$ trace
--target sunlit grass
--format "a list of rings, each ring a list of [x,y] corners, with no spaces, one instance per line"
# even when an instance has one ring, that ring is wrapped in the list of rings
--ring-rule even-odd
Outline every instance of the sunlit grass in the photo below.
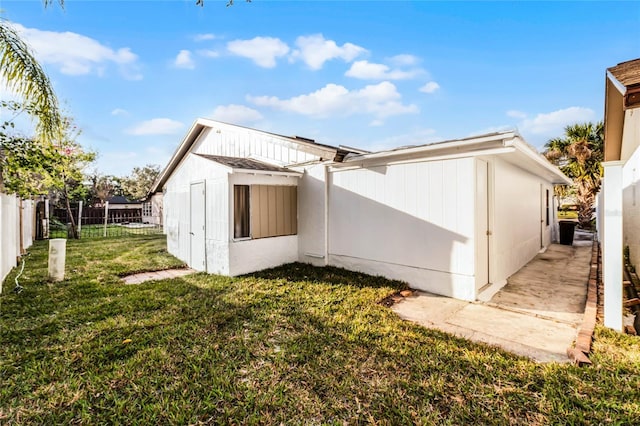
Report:
[[[404,284],[337,269],[294,264],[237,279],[203,274],[136,285],[123,285],[118,277],[128,273],[181,266],[181,262],[166,253],[163,237],[144,236],[121,239],[68,241],[67,280],[55,284],[46,282],[46,243],[34,246],[21,282],[25,289],[19,296],[12,293],[13,274],[7,278],[0,301],[0,424],[187,424],[208,423],[231,424],[364,424],[635,424],[640,415],[640,341],[598,328],[592,367],[580,368],[564,364],[541,365],[488,346],[473,343],[399,320],[393,312],[377,303]]]

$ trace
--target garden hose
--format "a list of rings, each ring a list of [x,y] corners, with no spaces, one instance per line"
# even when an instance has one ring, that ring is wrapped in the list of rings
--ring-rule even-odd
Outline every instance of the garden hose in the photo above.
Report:
[[[15,285],[13,291],[17,294],[21,293],[24,289],[24,287],[20,285],[18,280],[19,278],[22,274],[24,270],[26,259],[30,254],[31,253],[26,253],[26,254],[22,256],[22,263],[20,271],[16,276],[14,280],[15,281]]]

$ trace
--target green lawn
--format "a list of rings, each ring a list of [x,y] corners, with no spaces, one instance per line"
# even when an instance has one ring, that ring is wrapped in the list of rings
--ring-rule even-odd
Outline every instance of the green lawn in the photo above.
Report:
[[[402,321],[378,302],[403,284],[338,269],[295,264],[238,279],[203,274],[125,287],[118,276],[131,272],[172,267],[181,263],[166,253],[162,236],[141,236],[122,239],[68,241],[67,281],[54,284],[46,283],[46,244],[34,245],[21,283],[26,289],[19,295],[12,293],[13,275],[8,276],[0,302],[0,424],[321,424],[637,424],[640,417],[640,340],[598,329],[592,359],[596,365],[586,368],[555,364],[540,365],[487,346],[473,343]]]

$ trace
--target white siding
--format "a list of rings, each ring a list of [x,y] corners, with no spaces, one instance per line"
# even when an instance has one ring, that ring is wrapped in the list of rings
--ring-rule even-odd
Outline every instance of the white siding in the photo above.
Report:
[[[206,129],[195,144],[191,151],[200,154],[225,156],[229,157],[252,158],[275,164],[282,165],[312,161],[318,159],[318,157],[304,151],[294,142],[250,129],[246,129],[233,126],[220,126],[220,128],[212,128]]]
[[[551,227],[543,223],[541,244],[541,217],[543,209],[541,193],[541,183],[543,190],[549,189],[552,195],[553,186],[540,178],[498,158],[493,161],[493,178],[494,184],[493,199],[494,215],[493,219],[492,254],[490,274],[492,283],[504,283],[509,276],[516,272],[534,257],[541,249],[541,245],[546,247],[551,242]],[[550,215],[556,214],[551,210]]]
[[[325,165],[317,165],[306,170],[299,183],[298,198],[298,239],[299,259],[301,262],[310,263],[320,267],[326,265],[325,252]]]
[[[632,263],[636,268],[640,267],[640,148],[637,148],[626,163],[623,168],[623,246],[628,246],[630,253],[630,259]]]
[[[332,172],[329,193],[329,263],[339,266],[406,281],[415,288],[467,300],[475,300],[474,265],[474,160],[470,158],[403,164]]]
[[[228,260],[228,192],[227,173],[226,169],[209,160],[189,154],[176,169],[167,182],[164,193],[163,207],[165,220],[164,228],[167,235],[167,246],[170,253],[187,263],[190,261],[190,226],[189,222],[190,214],[190,183],[204,181],[206,193],[206,228],[205,241],[207,265],[207,270],[214,273],[228,274],[229,269]]]

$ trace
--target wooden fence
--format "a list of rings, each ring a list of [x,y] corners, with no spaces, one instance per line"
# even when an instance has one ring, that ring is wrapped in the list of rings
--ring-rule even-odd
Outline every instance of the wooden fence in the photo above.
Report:
[[[19,257],[23,254],[22,251],[31,246],[33,242],[35,229],[34,230],[35,216],[34,201],[28,200],[21,200],[14,195],[0,193],[0,294],[2,291],[2,283],[13,267],[17,266]]]

